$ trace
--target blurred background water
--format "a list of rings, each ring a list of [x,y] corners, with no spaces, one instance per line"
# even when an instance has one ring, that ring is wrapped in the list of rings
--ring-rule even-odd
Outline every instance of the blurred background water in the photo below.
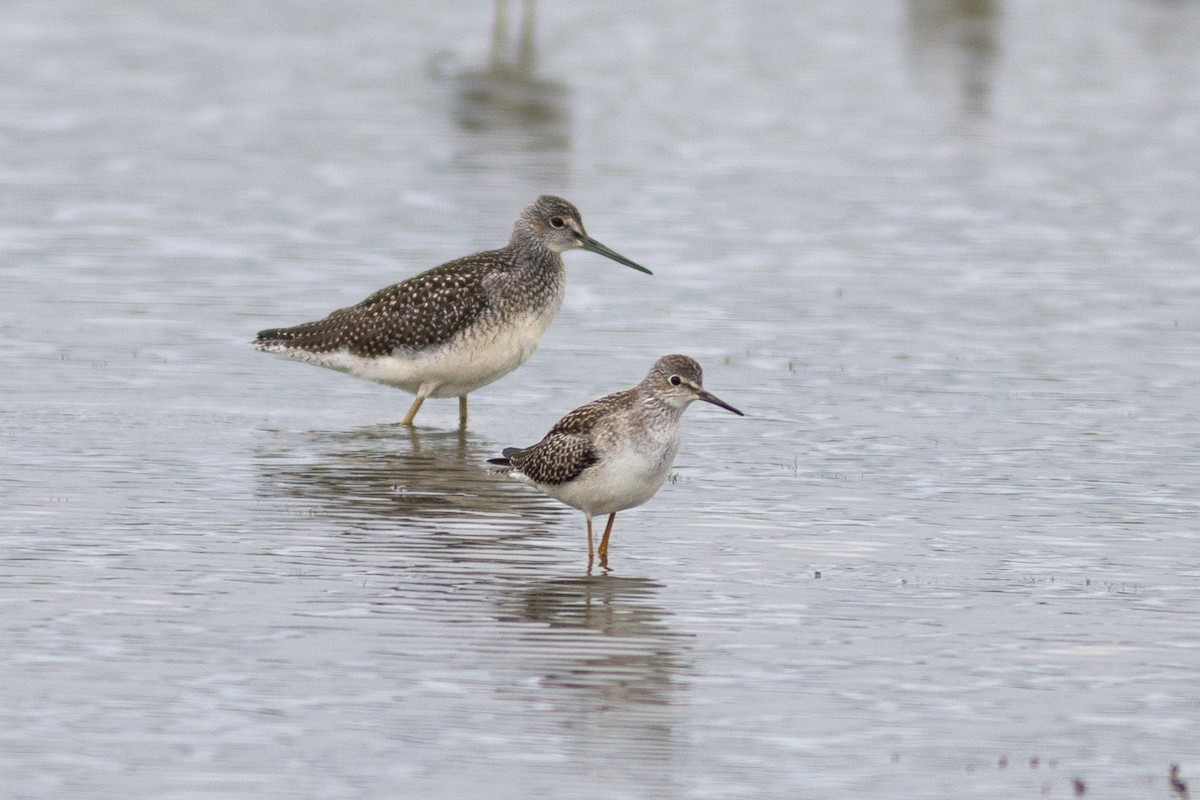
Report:
[[[1200,4],[1188,0],[823,2],[498,4],[154,3],[14,0],[0,29],[0,605],[0,795],[16,798],[377,797],[1182,797],[1167,771],[1200,780],[1200,216]],[[254,353],[254,331],[316,318],[441,261],[503,243],[520,208],[547,191],[573,200],[596,238],[656,271],[647,278],[585,253],[571,253],[569,298],[538,353],[524,368],[472,396],[471,428],[458,433],[455,401],[429,401],[414,432],[395,425],[410,399],[397,391]],[[668,351],[696,356],[713,391],[748,413],[745,419],[694,406],[673,478],[651,503],[618,519],[609,574],[587,576],[581,516],[484,468],[502,446],[532,443],[566,410],[634,382]]]

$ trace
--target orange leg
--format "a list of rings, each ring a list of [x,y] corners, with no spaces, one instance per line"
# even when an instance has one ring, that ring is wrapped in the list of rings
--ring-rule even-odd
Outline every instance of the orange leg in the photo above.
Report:
[[[616,514],[615,512],[609,515],[606,527],[601,540],[598,553],[601,567],[607,569],[607,556],[609,539],[615,519]]]

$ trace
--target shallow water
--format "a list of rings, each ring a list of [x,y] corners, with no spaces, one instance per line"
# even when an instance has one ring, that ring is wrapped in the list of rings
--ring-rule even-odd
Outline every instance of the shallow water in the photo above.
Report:
[[[7,309],[0,317],[0,536],[0,793],[6,797],[1073,797],[1173,797],[1168,768],[1200,781],[1200,272],[1200,49],[1200,5],[1182,0],[1039,4],[977,0],[882,3],[598,3],[539,9],[533,77],[491,47],[490,7],[445,13],[411,4],[120,7],[53,0],[13,5],[0,32],[0,266]],[[458,433],[455,401],[428,401],[413,432],[395,425],[410,399],[393,390],[257,354],[247,343],[257,329],[312,319],[442,260],[502,243],[519,208],[543,191],[572,198],[596,238],[656,271],[650,277],[574,252],[568,301],[529,365],[472,396],[470,430]],[[650,503],[617,519],[608,574],[587,575],[580,515],[485,469],[502,446],[531,443],[572,406],[637,381],[657,355],[683,351],[702,361],[708,387],[748,415],[694,406],[673,478]]]

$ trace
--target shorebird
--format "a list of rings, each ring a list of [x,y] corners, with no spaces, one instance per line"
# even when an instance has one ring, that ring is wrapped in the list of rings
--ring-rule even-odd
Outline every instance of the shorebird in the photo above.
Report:
[[[703,389],[701,365],[687,356],[675,354],[660,357],[643,380],[634,387],[602,397],[575,409],[557,422],[540,442],[526,448],[504,448],[503,457],[488,460],[504,468],[500,470],[531,484],[552,497],[585,513],[587,527],[589,572],[594,560],[592,517],[607,514],[608,519],[598,550],[600,566],[606,569],[608,545],[616,513],[646,503],[665,481],[680,444],[680,423],[683,412],[694,400],[703,400],[744,417],[744,413]]]
[[[562,305],[567,278],[561,254],[570,249],[585,249],[647,274],[651,271],[601,244],[586,233],[578,209],[562,198],[544,195],[523,210],[505,247],[458,258],[374,293],[357,305],[337,310],[322,320],[258,332],[255,344],[262,351],[346,373],[409,391],[416,396],[401,423],[410,426],[426,397],[459,397],[460,427],[467,423],[467,395],[518,368],[532,356],[541,338]]]

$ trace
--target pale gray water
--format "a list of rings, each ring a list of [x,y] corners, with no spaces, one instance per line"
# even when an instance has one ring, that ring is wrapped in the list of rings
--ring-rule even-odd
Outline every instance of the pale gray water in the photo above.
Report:
[[[488,79],[491,8],[482,2],[443,12],[436,3],[106,4],[41,0],[7,4],[0,27],[0,391],[0,795],[8,798],[1073,797],[1077,778],[1090,798],[1170,797],[1169,764],[1200,785],[1200,4],[1151,0],[542,4],[535,81]],[[460,436],[455,401],[427,402],[416,434],[395,426],[410,398],[392,390],[253,352],[255,330],[312,319],[437,262],[503,242],[520,207],[544,191],[578,203],[593,236],[657,272],[652,278],[576,252],[567,304],[529,365],[472,397],[472,425]],[[701,360],[710,389],[748,413],[744,420],[704,405],[690,410],[676,476],[650,504],[617,519],[610,576],[585,577],[582,518],[484,469],[501,446],[533,442],[570,407],[638,380],[656,356],[681,350]]]

